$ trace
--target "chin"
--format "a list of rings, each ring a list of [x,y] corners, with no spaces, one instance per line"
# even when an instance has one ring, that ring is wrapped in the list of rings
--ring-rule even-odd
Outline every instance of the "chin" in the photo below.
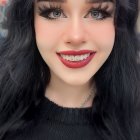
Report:
[[[68,80],[64,82],[66,83],[73,86],[81,86],[89,83],[90,81],[90,79],[85,79],[87,78],[83,79],[85,78],[81,79],[83,78],[75,78],[71,79],[66,79]]]

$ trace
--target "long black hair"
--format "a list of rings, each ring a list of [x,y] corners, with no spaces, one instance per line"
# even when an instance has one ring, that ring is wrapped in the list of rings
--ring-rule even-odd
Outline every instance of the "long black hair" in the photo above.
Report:
[[[5,24],[8,31],[7,35],[0,43],[0,140],[4,138],[5,134],[11,131],[18,129],[31,119],[33,112],[40,102],[45,93],[45,89],[49,82],[51,77],[49,69],[47,65],[43,60],[37,48],[35,37],[34,24],[34,0],[13,0],[7,10],[7,20]],[[114,22],[116,33],[114,46],[111,54],[99,71],[94,75],[93,82],[95,81],[97,90],[96,98],[95,96],[92,109],[93,111],[93,117],[95,130],[97,133],[101,140],[128,140],[137,139],[135,134],[136,128],[135,122],[136,120],[136,113],[138,109],[139,101],[139,80],[140,80],[138,68],[138,45],[136,35],[136,24],[138,13],[138,0],[116,0],[116,8]]]

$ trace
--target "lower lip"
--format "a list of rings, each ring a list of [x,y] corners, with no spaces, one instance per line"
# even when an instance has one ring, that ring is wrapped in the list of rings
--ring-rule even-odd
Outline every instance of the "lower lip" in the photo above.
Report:
[[[66,60],[62,58],[62,57],[58,55],[59,58],[62,63],[69,68],[81,68],[85,66],[91,61],[95,54],[96,53],[92,53],[88,58],[81,61],[74,61],[76,62]]]

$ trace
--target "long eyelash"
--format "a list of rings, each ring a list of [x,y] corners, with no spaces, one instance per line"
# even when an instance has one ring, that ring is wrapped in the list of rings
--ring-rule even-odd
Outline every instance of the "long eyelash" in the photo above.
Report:
[[[112,15],[112,10],[106,10],[110,7],[107,5],[103,7],[102,8],[102,4],[101,3],[98,7],[94,7],[90,8],[89,13],[88,11],[88,15],[91,11],[96,10],[94,11],[99,11],[105,15],[102,19],[99,20],[102,20],[105,18],[113,16]]]
[[[103,8],[102,4],[99,4],[98,7],[93,7],[93,9],[104,11],[108,11],[107,12],[109,11],[107,10],[109,7],[109,5],[105,5]]]
[[[62,5],[56,5],[52,4],[54,5],[49,4],[49,6],[43,5],[39,7],[38,6],[39,14],[39,15],[44,17],[50,20],[55,20],[55,18],[50,18],[49,15],[50,13],[56,10],[58,10],[62,11],[61,6]],[[112,10],[107,10],[109,6],[107,5],[103,7],[102,8],[102,4],[101,3],[98,7],[94,7],[90,8],[89,13],[88,11],[88,15],[91,11],[95,10],[96,11],[100,11],[103,15],[104,13],[104,17],[101,19],[99,20],[103,20],[105,18],[113,16],[112,15]]]
[[[49,6],[43,5],[39,7],[38,6],[39,14],[39,15],[51,20],[54,20],[56,18],[50,18],[49,15],[52,11],[56,10],[60,10],[61,12],[62,8],[61,10],[61,5],[52,5],[50,4]]]

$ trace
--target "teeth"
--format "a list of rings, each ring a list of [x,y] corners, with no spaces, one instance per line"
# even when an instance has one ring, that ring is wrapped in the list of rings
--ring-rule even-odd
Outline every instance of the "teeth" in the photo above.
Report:
[[[88,58],[90,55],[90,53],[82,55],[68,55],[60,54],[61,57],[66,60],[71,61],[81,61]]]

